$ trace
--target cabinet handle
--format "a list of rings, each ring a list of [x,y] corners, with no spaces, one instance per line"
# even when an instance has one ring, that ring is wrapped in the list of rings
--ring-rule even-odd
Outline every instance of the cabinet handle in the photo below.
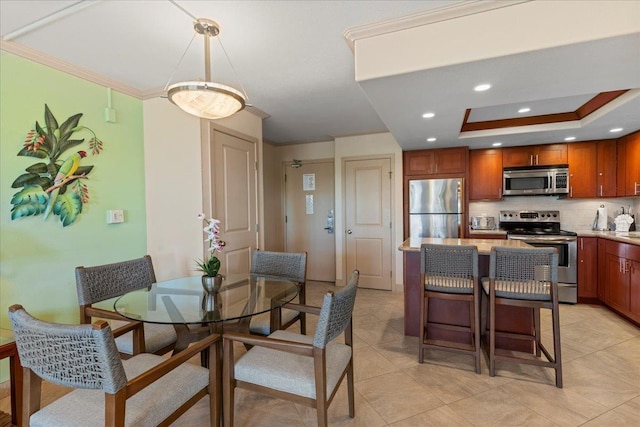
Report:
[[[638,195],[640,191],[639,188],[640,190],[640,183],[634,182],[634,195]]]
[[[620,273],[624,273],[623,262],[623,261],[621,258],[619,261],[619,271]]]
[[[498,197],[501,198],[502,198],[502,188],[498,188]]]
[[[584,239],[580,239],[580,249],[582,250],[584,249],[583,246]]]
[[[570,198],[573,198],[573,188],[574,187],[570,186]]]
[[[530,165],[534,165],[533,160],[533,155],[530,155]]]
[[[600,196],[603,196],[603,185],[600,185]]]
[[[535,158],[535,164],[538,165],[539,163],[539,157],[536,153]]]

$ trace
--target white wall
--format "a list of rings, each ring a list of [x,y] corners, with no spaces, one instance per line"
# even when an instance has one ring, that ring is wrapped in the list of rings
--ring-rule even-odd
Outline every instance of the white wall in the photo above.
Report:
[[[196,216],[203,210],[202,192],[201,145],[201,124],[200,119],[183,112],[163,98],[155,98],[143,101],[145,176],[147,216],[147,251],[152,257],[158,280],[162,280],[196,274],[194,260],[203,257],[203,224]],[[248,112],[244,111],[229,118],[216,121],[221,125],[258,139],[258,158],[262,158],[262,128],[261,119]],[[259,182],[259,198],[262,198],[262,181],[260,177]],[[262,166],[259,162],[259,177]]]

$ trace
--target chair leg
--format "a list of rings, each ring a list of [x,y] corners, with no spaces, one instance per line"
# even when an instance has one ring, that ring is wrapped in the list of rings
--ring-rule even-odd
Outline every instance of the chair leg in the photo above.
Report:
[[[541,357],[541,336],[540,313],[540,308],[534,306],[533,310],[534,324],[535,350],[535,354],[537,358]]]
[[[421,294],[420,320],[419,343],[419,354],[418,359],[419,363],[423,363],[424,355],[424,342],[427,336],[426,332],[428,315],[428,297],[424,291]]]
[[[348,392],[349,414],[350,418],[355,418],[355,409],[354,386],[354,377],[353,364],[353,360],[351,360],[347,369],[347,378]]]
[[[480,309],[479,294],[477,288],[474,292],[473,307],[473,311],[474,321],[472,322],[474,338],[475,362],[476,369],[476,373],[479,374],[481,373],[480,346],[481,348],[480,337]]]
[[[489,373],[491,377],[495,376],[495,322],[495,288],[492,282],[491,286],[489,298],[489,332],[490,336],[489,355]]]
[[[561,388],[563,387],[562,376],[562,368],[561,345],[560,336],[559,313],[559,308],[557,298],[553,303],[552,315],[553,321],[554,349],[555,368],[556,376],[556,387]]]

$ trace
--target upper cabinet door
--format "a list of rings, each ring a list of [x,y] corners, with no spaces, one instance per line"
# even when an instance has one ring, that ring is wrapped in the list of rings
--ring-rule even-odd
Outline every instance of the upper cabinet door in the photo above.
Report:
[[[618,196],[633,196],[640,195],[640,131],[618,140]]]
[[[503,160],[502,150],[498,149],[483,149],[479,150],[471,150],[469,153],[469,196],[470,201],[479,200],[502,200],[502,184],[503,168],[502,164]]]
[[[403,151],[404,163],[404,176],[432,175],[465,174],[467,166],[468,147],[450,148],[429,150]]]
[[[536,165],[549,165],[568,164],[568,145],[563,143],[561,144],[553,144],[536,146]]]
[[[597,197],[617,197],[617,147],[616,140],[604,140],[597,142],[597,154],[596,193]]]
[[[572,143],[568,145],[568,159],[570,179],[569,180],[570,189],[569,198],[592,198],[596,197],[596,175],[597,153],[597,142],[580,142],[578,143]]]
[[[530,166],[566,164],[568,161],[568,155],[567,144],[550,144],[548,145],[511,147],[503,149],[503,167],[511,167]]]

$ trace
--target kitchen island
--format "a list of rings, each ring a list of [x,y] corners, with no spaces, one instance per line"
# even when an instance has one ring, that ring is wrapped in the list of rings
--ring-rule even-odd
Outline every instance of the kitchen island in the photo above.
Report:
[[[420,248],[422,244],[465,245],[473,245],[478,248],[479,258],[479,277],[487,277],[489,273],[489,257],[492,247],[526,248],[531,246],[523,242],[515,240],[437,238],[411,238],[406,240],[397,248],[404,253],[404,335],[413,336],[419,336],[420,326],[420,304],[422,300],[423,286],[420,275]],[[430,320],[435,322],[463,326],[469,326],[469,306],[468,302],[433,299],[428,312]],[[506,332],[529,333],[533,332],[533,313],[531,308],[500,306],[496,310],[496,320],[497,330]],[[470,335],[464,332],[436,330],[429,331],[433,338],[466,343],[470,343]],[[532,351],[532,343],[521,340],[497,339],[496,347],[529,352]]]

